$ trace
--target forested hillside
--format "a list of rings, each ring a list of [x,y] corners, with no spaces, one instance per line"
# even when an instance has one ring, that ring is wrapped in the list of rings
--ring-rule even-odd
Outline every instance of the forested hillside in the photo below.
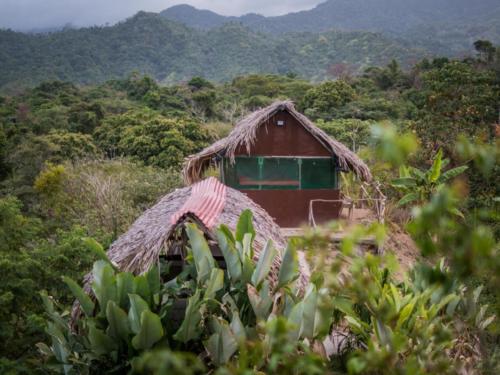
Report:
[[[192,27],[207,28],[219,27],[228,22],[239,22],[253,30],[276,34],[301,31],[318,32],[334,29],[338,30],[383,32],[387,36],[402,38],[409,45],[416,43],[420,46],[441,55],[447,54],[451,55],[470,50],[471,43],[478,39],[488,39],[498,43],[500,39],[500,4],[494,0],[480,0],[476,1],[462,0],[328,0],[310,10],[273,17],[265,17],[252,14],[239,17],[225,17],[209,11],[202,11],[186,5],[175,6],[160,13],[163,17],[175,20]]]
[[[500,49],[486,41],[475,42],[476,54],[463,60],[442,58],[420,60],[406,70],[396,59],[383,66],[370,66],[356,75],[350,64],[334,64],[349,59],[358,69],[406,53],[376,34],[327,32],[321,35],[305,34],[288,37],[286,44],[233,24],[206,32],[195,31],[144,12],[114,27],[74,30],[47,35],[31,36],[5,31],[1,33],[2,84],[5,88],[17,80],[27,83],[59,77],[0,97],[0,374],[44,374],[56,371],[83,374],[121,373],[148,374],[238,374],[258,371],[269,374],[455,374],[465,368],[491,375],[498,373],[498,292],[500,285],[498,198],[500,185],[499,154]],[[255,232],[249,212],[243,215],[236,234],[222,227],[217,238],[229,265],[227,272],[217,268],[199,231],[191,225],[191,244],[184,273],[174,280],[159,279],[168,271],[155,268],[143,276],[117,271],[102,252],[146,210],[166,194],[182,185],[180,171],[183,159],[226,135],[240,117],[277,99],[290,99],[318,126],[364,158],[387,196],[386,226],[361,227],[349,234],[332,262],[331,227],[304,239],[313,274],[304,294],[297,292],[294,283],[299,275],[294,241],[290,244],[272,289],[264,280],[270,269],[272,249],[254,266],[249,248]],[[394,240],[385,247],[386,256],[360,255],[354,245],[362,236],[381,240],[385,234],[402,233],[405,227],[416,245],[416,263],[401,265],[410,270],[403,279],[397,268],[401,243]],[[335,326],[351,341],[328,360],[317,348]],[[76,296],[83,307],[78,331],[69,329],[69,312]],[[93,290],[98,299],[91,300],[79,287],[95,261]],[[180,328],[171,317],[173,305],[180,299],[190,299]],[[291,74],[246,74],[268,69],[277,73],[300,72],[306,77],[336,77],[319,83]],[[343,192],[356,196],[359,183],[346,176],[342,183]],[[198,76],[180,83],[158,84],[180,80],[195,74],[216,78],[239,76],[222,84]],[[295,58],[287,61],[289,51],[299,51]]]
[[[50,79],[69,80],[78,83],[100,82],[114,78],[122,78],[134,71],[150,75],[160,82],[169,83],[189,80],[193,76],[202,75],[209,79],[218,81],[231,79],[239,75],[255,73],[268,73],[281,74],[294,73],[309,79],[322,80],[328,78],[328,69],[335,64],[347,64],[354,72],[371,65],[384,65],[395,58],[405,65],[423,55],[422,51],[405,47],[390,39],[377,34],[362,32],[342,32],[334,31],[317,34],[305,33],[275,37],[253,32],[238,24],[230,24],[204,32],[169,21],[155,14],[142,12],[126,21],[110,27],[98,27],[69,30],[47,34],[32,35],[0,30],[0,88],[10,88],[25,84],[31,84]]]

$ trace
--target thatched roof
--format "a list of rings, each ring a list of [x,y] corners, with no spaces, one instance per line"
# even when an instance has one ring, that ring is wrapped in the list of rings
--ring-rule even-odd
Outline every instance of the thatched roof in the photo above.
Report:
[[[369,182],[372,178],[371,172],[366,164],[353,152],[341,143],[331,137],[312,123],[307,117],[297,111],[291,101],[278,101],[267,107],[252,113],[241,120],[227,137],[216,142],[212,145],[198,153],[189,157],[186,161],[183,172],[185,183],[191,184],[196,182],[203,178],[203,174],[208,167],[212,164],[214,158],[218,156],[223,156],[227,157],[234,163],[236,150],[241,146],[245,147],[248,153],[250,153],[251,146],[255,143],[258,129],[262,125],[274,115],[281,111],[287,111],[312,135],[329,151],[338,158],[339,165],[343,171],[352,171],[362,180]]]
[[[194,186],[178,189],[162,198],[157,204],[148,210],[134,222],[128,231],[117,239],[111,246],[107,253],[108,257],[120,270],[140,274],[147,272],[158,260],[161,253],[168,254],[173,236],[177,229],[186,222],[196,222],[209,238],[215,239],[215,230],[221,223],[226,225],[234,232],[240,215],[245,209],[250,209],[253,214],[253,222],[256,233],[254,244],[256,260],[268,241],[272,240],[279,253],[275,260],[271,274],[271,278],[277,277],[277,271],[281,261],[281,252],[286,248],[286,241],[281,232],[280,228],[264,210],[245,195],[234,189],[226,187],[224,205],[212,228],[205,227],[203,222],[192,213],[183,214],[176,223],[172,223],[171,218],[175,216],[182,208],[191,195]],[[305,285],[309,278],[309,269],[303,254],[299,254],[301,273],[300,284]]]

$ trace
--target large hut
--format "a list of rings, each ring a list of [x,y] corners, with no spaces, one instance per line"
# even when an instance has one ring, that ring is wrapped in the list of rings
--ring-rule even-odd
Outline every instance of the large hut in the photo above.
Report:
[[[318,128],[305,116],[297,111],[291,101],[279,101],[266,108],[254,112],[239,122],[228,136],[187,159],[183,172],[186,184],[192,184],[202,179],[207,169],[214,165],[220,169],[221,182],[242,192],[265,209],[281,227],[297,227],[307,222],[313,214],[316,222],[325,222],[339,217],[342,205],[340,190],[340,173],[352,171],[362,181],[371,182],[372,174],[366,164],[353,152]]]
[[[268,240],[272,240],[278,252],[270,274],[271,279],[276,278],[278,269],[281,262],[281,253],[286,245],[286,241],[281,232],[280,228],[262,208],[243,194],[222,184],[216,179],[212,177],[193,185],[176,190],[167,195],[135,221],[128,231],[117,239],[110,247],[107,253],[109,259],[122,271],[127,271],[136,274],[141,274],[150,269],[162,259],[168,261],[173,268],[172,272],[179,272],[178,267],[182,268],[186,254],[187,238],[185,231],[185,222],[195,222],[203,232],[208,241],[214,257],[221,267],[225,268],[223,256],[217,246],[215,230],[221,224],[225,224],[234,232],[241,212],[249,208],[253,214],[253,222],[255,229],[254,249],[256,261]],[[299,253],[300,274],[299,287],[305,286],[309,279],[309,269],[303,253]]]

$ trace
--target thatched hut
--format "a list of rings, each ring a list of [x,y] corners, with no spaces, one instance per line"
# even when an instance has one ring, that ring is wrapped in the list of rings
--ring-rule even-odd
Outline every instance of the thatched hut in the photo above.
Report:
[[[316,222],[325,222],[339,217],[341,207],[340,184],[340,172],[353,172],[363,181],[369,182],[372,178],[369,168],[356,154],[318,128],[305,116],[297,111],[291,101],[280,101],[253,113],[241,120],[227,137],[187,159],[183,173],[186,184],[192,184],[202,179],[206,170],[215,164],[220,170],[222,183],[241,191],[265,209],[281,227],[296,227],[307,222],[314,207]]]
[[[241,213],[246,209],[250,209],[253,214],[253,222],[256,233],[254,241],[254,247],[256,260],[270,238],[278,251],[271,273],[271,279],[277,277],[277,269],[281,262],[281,252],[286,248],[286,241],[281,232],[280,228],[262,208],[243,194],[238,191],[223,185],[216,179],[212,177],[191,186],[179,189],[167,195],[135,221],[128,231],[117,239],[111,246],[107,253],[110,260],[122,271],[127,271],[136,274],[141,274],[147,271],[163,257],[174,265],[182,266],[187,240],[184,229],[184,224],[188,222],[195,222],[204,233],[209,243],[215,259],[224,267],[223,257],[217,247],[215,230],[220,224],[224,224],[234,231]],[[309,279],[309,269],[303,254],[299,254],[301,276],[299,282],[301,286],[306,284]]]

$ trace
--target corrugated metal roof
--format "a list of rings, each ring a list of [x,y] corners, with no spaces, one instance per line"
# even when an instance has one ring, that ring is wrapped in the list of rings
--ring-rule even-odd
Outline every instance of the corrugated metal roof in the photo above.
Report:
[[[226,186],[213,177],[211,177],[193,185],[190,197],[186,201],[183,205],[171,218],[171,223],[174,224],[184,215],[190,213],[195,215],[208,228],[212,228],[215,224],[225,205],[226,199]]]

